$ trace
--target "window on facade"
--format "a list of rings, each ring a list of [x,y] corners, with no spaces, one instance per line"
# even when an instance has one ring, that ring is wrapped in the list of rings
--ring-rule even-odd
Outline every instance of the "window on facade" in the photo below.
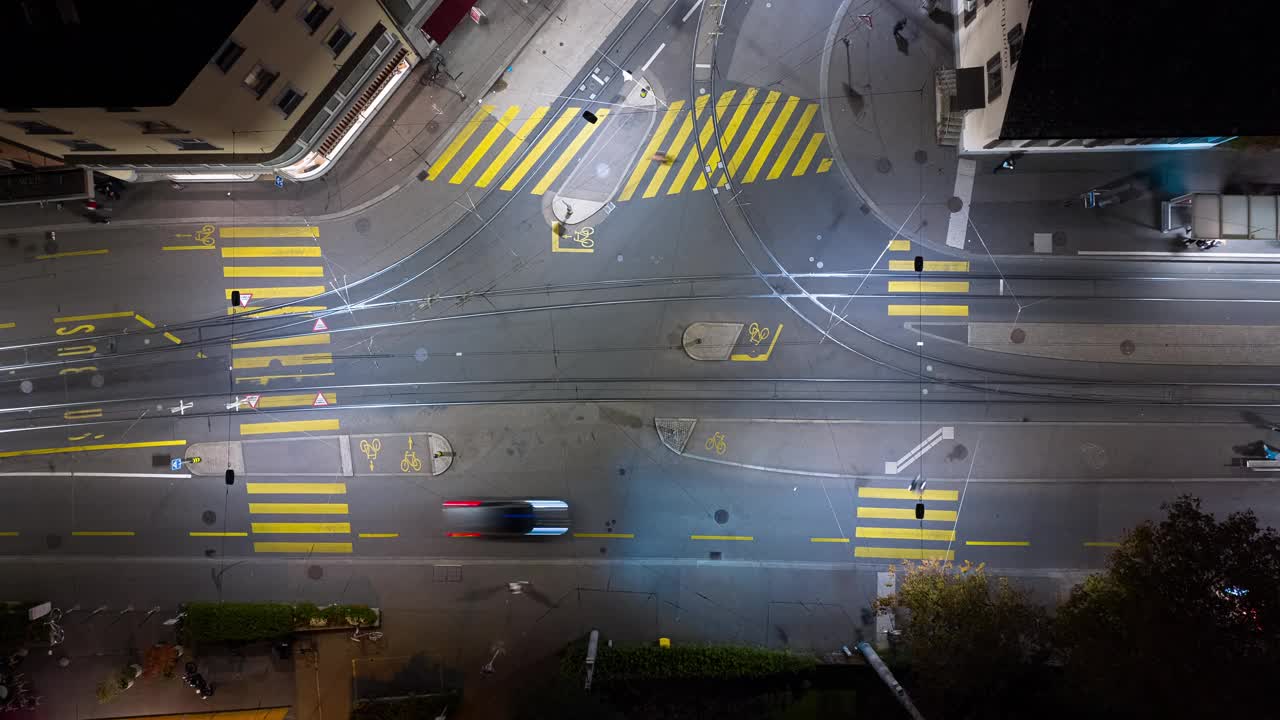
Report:
[[[304,95],[291,86],[285,89],[280,95],[275,102],[276,107],[287,117],[298,107],[304,98]]]
[[[67,135],[71,132],[39,121],[13,121],[11,124],[24,130],[27,134],[36,135]]]
[[[80,152],[107,151],[113,151],[113,149],[90,140],[78,139],[72,139],[70,140],[58,140],[59,143],[65,146],[71,151]]]
[[[1011,66],[1017,63],[1023,44],[1024,33],[1021,23],[1018,23],[1007,34]]]
[[[180,150],[188,151],[191,150],[220,150],[221,148],[205,141],[199,138],[168,138],[169,142],[173,143]]]
[[[144,120],[135,122],[144,134],[182,134],[190,131],[180,128],[170,123],[163,121]]]
[[[328,46],[335,56],[340,55],[354,37],[353,33],[340,23],[339,23],[331,33],[326,41],[326,45]]]
[[[996,53],[986,64],[987,78],[987,99],[988,103],[1000,97],[1002,93],[1002,65],[1000,53]]]
[[[225,73],[231,72],[231,69],[244,53],[244,46],[234,40],[228,39],[218,51],[218,54],[213,56],[213,64],[218,66],[218,69]]]
[[[245,77],[242,84],[259,98],[263,97],[277,78],[279,74],[258,63]]]
[[[323,24],[332,11],[331,7],[325,5],[317,0],[306,0],[298,16],[309,29],[313,35]]]

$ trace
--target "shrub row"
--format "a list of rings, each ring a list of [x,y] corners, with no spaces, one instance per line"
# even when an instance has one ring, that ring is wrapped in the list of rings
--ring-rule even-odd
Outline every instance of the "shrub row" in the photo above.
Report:
[[[309,603],[295,605],[276,603],[192,603],[187,605],[183,624],[184,642],[246,642],[282,638],[299,629],[317,627],[351,625],[369,625],[377,621],[377,614],[367,606],[333,605],[321,608]]]
[[[666,648],[651,646],[600,648],[597,655],[595,677],[600,682],[619,682],[649,680],[755,680],[793,676],[812,669],[817,665],[815,657],[744,646],[718,646],[682,645]],[[580,672],[583,654],[575,653]]]
[[[364,700],[357,701],[350,716],[351,720],[419,720],[438,717],[442,712],[456,704],[458,694],[452,692],[436,695]]]

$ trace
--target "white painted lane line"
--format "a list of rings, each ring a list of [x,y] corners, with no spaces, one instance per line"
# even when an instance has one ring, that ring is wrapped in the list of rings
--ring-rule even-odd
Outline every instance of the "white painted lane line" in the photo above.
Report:
[[[696,1],[682,19],[681,22],[683,23],[688,21],[691,16],[701,5],[703,0],[696,0]]]
[[[708,69],[712,66],[709,64],[695,64],[695,68],[704,69]]]
[[[193,477],[190,473],[124,473],[81,471],[33,471],[29,472],[0,472],[0,477],[98,477],[121,478],[146,478],[169,479],[189,479]]]
[[[592,72],[591,77],[591,78],[601,85],[604,85],[605,83],[597,74],[593,73]]]
[[[665,47],[665,43],[662,43],[655,51],[648,60],[641,68],[642,73],[643,72],[648,70],[650,66]]]

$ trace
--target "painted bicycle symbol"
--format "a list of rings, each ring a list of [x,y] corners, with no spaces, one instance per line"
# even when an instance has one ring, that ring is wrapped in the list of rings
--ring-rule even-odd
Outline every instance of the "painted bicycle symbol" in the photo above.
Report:
[[[369,461],[370,471],[374,470],[374,461],[377,457],[381,449],[382,445],[380,439],[375,438],[371,441],[366,439],[361,441],[359,446],[360,450],[366,457]]]
[[[422,461],[417,456],[415,451],[411,450],[406,450],[399,467],[403,473],[409,473],[411,470],[415,472],[420,471],[423,465]]]
[[[592,226],[574,230],[573,241],[578,243],[584,248],[594,248],[594,241],[592,238],[595,229]]]
[[[754,345],[759,345],[770,336],[771,330],[767,327],[762,329],[756,322],[752,322],[749,327],[749,340]]]
[[[214,244],[213,234],[215,229],[213,225],[209,224],[205,224],[194,235],[195,240],[201,244],[201,245],[210,246]]]
[[[705,444],[706,450],[714,450],[719,455],[723,455],[727,450],[727,445],[725,435],[721,432],[717,432],[708,438]]]

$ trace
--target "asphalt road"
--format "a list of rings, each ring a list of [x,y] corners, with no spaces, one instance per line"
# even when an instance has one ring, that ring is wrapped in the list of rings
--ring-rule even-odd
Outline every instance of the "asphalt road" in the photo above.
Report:
[[[640,9],[606,43],[605,66],[644,68],[661,108],[646,112],[618,104],[630,90],[622,72],[597,81],[596,63],[583,69],[483,189],[476,170],[461,180],[470,212],[446,228],[413,211],[435,193],[458,192],[450,177],[473,156],[486,162],[510,137],[493,113],[478,117],[439,174],[359,213],[335,220],[110,227],[63,234],[56,248],[24,236],[0,269],[7,300],[0,338],[0,469],[14,499],[0,507],[0,553],[36,561],[56,555],[187,558],[331,554],[378,558],[663,558],[840,564],[870,569],[926,549],[1017,571],[1099,567],[1108,544],[1177,493],[1200,494],[1216,511],[1247,507],[1275,522],[1270,478],[1231,464],[1268,435],[1257,418],[1275,401],[1269,362],[1154,364],[1120,353],[1113,362],[1081,362],[973,348],[964,333],[968,323],[1128,324],[1270,326],[1279,298],[1273,265],[1156,260],[953,256],[902,243],[867,213],[839,173],[825,172],[819,115],[797,129],[816,88],[812,43],[835,3],[815,3],[754,57],[746,49],[769,33],[728,14],[716,98],[695,94],[689,77],[697,11],[678,3]],[[573,504],[573,537],[528,544],[442,537],[439,500],[473,495],[563,497]],[[762,161],[755,182],[697,190],[700,165],[715,165],[715,148],[670,150],[674,135],[719,137],[734,165],[730,133],[751,134],[750,112],[774,91],[779,113],[795,97],[787,125],[759,124],[753,136],[791,159]],[[551,218],[558,185],[582,171],[626,187],[667,115],[670,165],[649,161],[630,197],[556,231]],[[929,468],[929,509],[950,520],[907,521],[906,477],[882,471],[944,423],[957,428],[969,455]],[[753,448],[734,461],[676,454],[658,441],[655,417],[726,418],[736,423],[730,446]],[[226,488],[218,475],[174,478],[164,461],[217,441],[254,449],[235,485]],[[459,454],[442,476],[398,471],[399,444],[428,431],[445,435]],[[682,333],[695,322],[742,323],[732,361],[699,362],[685,352]],[[859,421],[866,433],[819,447],[776,419]],[[715,203],[733,192],[757,234],[731,234]],[[656,112],[644,136],[622,138],[606,131],[619,116]],[[381,438],[392,465],[365,474],[360,440]],[[596,131],[573,108],[611,109]],[[252,296],[245,308],[229,308],[233,288]],[[773,83],[774,66],[791,69],[792,81]],[[928,261],[921,277],[909,267],[917,254]],[[1246,328],[1236,342],[1266,346]],[[303,483],[293,493],[259,483]],[[928,452],[952,458],[951,443]],[[1077,438],[1062,423],[1085,423]],[[345,474],[341,446],[355,462]]]

